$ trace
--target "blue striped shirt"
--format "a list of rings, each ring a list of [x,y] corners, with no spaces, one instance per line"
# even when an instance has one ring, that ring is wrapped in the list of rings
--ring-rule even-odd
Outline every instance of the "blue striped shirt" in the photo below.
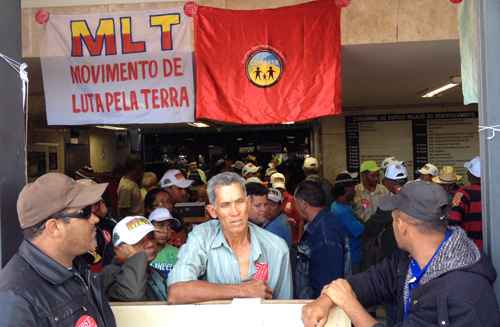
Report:
[[[168,286],[180,282],[186,282],[200,279],[217,284],[239,284],[252,278],[256,272],[255,263],[262,263],[268,264],[269,271],[267,284],[273,291],[273,299],[292,299],[293,293],[289,250],[283,239],[249,222],[251,248],[249,272],[246,278],[240,279],[240,267],[237,259],[225,238],[218,220],[212,220],[205,223],[195,226],[189,235],[186,243],[180,249],[176,263],[168,278]]]

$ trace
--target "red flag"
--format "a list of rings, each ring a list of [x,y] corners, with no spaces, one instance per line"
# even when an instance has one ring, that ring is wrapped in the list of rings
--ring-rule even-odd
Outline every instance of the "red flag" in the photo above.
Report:
[[[341,113],[340,10],[333,0],[319,0],[298,5],[274,9],[254,10],[229,10],[199,6],[195,18],[196,102],[196,117],[218,121],[245,124],[271,124],[304,120]]]

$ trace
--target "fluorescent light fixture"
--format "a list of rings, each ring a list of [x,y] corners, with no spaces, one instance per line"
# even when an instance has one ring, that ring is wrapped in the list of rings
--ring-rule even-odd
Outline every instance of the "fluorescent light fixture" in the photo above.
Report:
[[[206,128],[211,126],[207,124],[202,122],[194,122],[192,123],[188,123],[189,126],[193,127],[202,128]]]
[[[280,124],[287,125],[292,125],[296,123],[294,121],[290,121],[288,122],[283,122]]]
[[[442,93],[461,84],[461,80],[460,76],[452,76],[447,84],[444,85],[439,87],[432,90],[426,91],[427,92],[422,95],[423,98],[430,98]]]
[[[98,125],[100,126],[95,126],[96,128],[112,130],[119,131],[125,131],[128,129],[124,127],[123,127],[107,125]]]

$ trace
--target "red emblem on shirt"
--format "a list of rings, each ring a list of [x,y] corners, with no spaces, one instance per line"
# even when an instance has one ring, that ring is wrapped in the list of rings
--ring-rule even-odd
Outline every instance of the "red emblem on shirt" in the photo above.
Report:
[[[75,327],[97,327],[97,324],[94,318],[88,315],[82,315],[75,324]]]
[[[253,279],[256,280],[260,280],[266,282],[268,281],[268,274],[269,270],[268,265],[267,263],[257,263],[255,264],[256,270],[256,272]]]

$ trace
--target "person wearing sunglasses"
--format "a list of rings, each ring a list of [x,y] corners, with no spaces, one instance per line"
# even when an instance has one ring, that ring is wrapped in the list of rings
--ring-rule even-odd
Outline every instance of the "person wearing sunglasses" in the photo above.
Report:
[[[116,326],[115,320],[102,287],[102,277],[89,271],[87,263],[76,259],[81,255],[95,248],[96,244],[96,226],[100,219],[92,211],[92,205],[98,202],[108,184],[84,185],[63,174],[57,173],[47,173],[23,188],[18,198],[17,207],[19,222],[23,231],[24,239],[18,250],[0,274],[0,326],[75,326],[80,325],[112,327]]]

